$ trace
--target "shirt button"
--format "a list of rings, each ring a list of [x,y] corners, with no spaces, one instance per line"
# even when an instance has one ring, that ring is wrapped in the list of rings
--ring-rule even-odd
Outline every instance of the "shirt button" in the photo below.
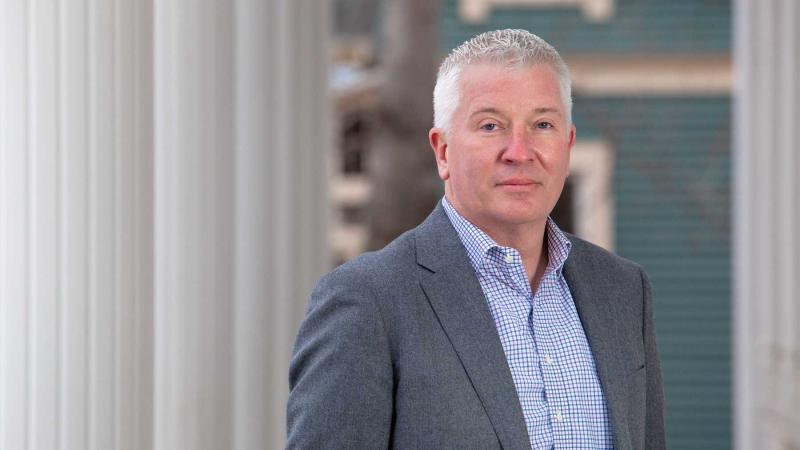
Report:
[[[546,355],[545,358],[545,362],[548,366],[552,365],[553,361],[553,360],[550,355]]]
[[[557,411],[555,415],[555,419],[557,422],[561,422],[564,420],[563,416],[560,411]]]
[[[504,259],[505,259],[505,262],[510,264],[511,263],[513,262],[513,256],[511,255],[506,255]]]

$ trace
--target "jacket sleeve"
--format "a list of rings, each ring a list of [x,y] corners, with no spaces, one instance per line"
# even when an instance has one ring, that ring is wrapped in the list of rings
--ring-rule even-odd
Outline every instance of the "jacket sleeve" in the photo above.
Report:
[[[643,319],[643,331],[645,355],[646,377],[646,407],[645,430],[645,448],[649,450],[665,449],[664,399],[661,367],[656,342],[651,284],[645,272],[641,271],[644,296]]]
[[[364,282],[356,276],[335,271],[322,279],[312,294],[306,317],[301,324],[290,364],[289,379],[290,390],[287,407],[287,449],[388,448],[390,439],[393,404],[393,378],[389,344],[382,317]]]

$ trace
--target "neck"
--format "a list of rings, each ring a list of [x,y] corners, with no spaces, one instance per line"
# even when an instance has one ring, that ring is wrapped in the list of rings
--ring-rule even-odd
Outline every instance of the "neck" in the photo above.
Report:
[[[451,200],[448,194],[448,202],[459,214],[485,233],[496,243],[501,246],[514,248],[520,253],[525,271],[531,286],[532,292],[536,292],[540,281],[544,274],[548,261],[548,252],[545,233],[547,218],[539,221],[517,224],[499,223],[493,222],[484,217],[467,217]]]
[[[548,261],[548,251],[546,241],[546,222],[512,227],[491,227],[475,224],[488,235],[499,245],[514,248],[520,253],[526,273],[531,284],[531,289],[535,293],[544,274]]]

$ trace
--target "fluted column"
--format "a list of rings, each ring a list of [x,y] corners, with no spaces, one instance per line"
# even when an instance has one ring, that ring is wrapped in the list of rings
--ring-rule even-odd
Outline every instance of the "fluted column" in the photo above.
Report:
[[[236,449],[282,448],[285,444],[285,407],[288,391],[288,363],[297,327],[303,315],[308,296],[316,279],[328,266],[330,257],[327,246],[327,218],[330,208],[326,197],[327,171],[326,163],[330,150],[329,104],[325,90],[328,54],[329,26],[328,3],[315,0],[238,0],[235,10],[236,30],[236,181],[236,280],[234,378],[234,428]]]
[[[326,159],[330,137],[325,89],[327,10],[325,2],[281,0],[10,0],[0,2],[0,449],[237,449],[280,448],[284,442],[288,360],[292,342],[314,281],[329,263],[326,241]]]
[[[272,1],[167,0],[155,3],[156,214],[155,269],[155,400],[156,447],[165,449],[280,448],[284,443],[288,361],[294,335],[314,280],[328,263],[325,228],[328,205],[325,194],[328,139],[325,85],[327,20],[326,7],[317,1],[276,0]]]
[[[734,127],[734,266],[735,422],[733,427],[737,449],[779,449],[800,447],[800,416],[796,412],[800,399],[800,308],[797,303],[800,298],[800,238],[796,235],[800,229],[800,133],[797,126],[800,121],[800,8],[795,0],[736,0],[735,67],[737,76]]]
[[[0,3],[0,301],[0,449],[129,449],[149,447],[152,421],[152,228],[151,224],[152,160],[151,81],[149,77],[151,18],[147,2],[29,0]]]
[[[155,449],[210,449],[231,448],[231,370],[233,287],[233,164],[235,152],[233,133],[233,19],[231,2],[210,0],[190,1],[156,1],[154,5],[155,67],[155,296],[154,300],[155,322]]]

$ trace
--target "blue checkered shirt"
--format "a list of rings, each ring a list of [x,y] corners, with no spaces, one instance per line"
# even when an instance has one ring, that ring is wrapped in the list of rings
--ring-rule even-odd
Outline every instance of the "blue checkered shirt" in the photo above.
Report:
[[[594,360],[562,269],[572,244],[549,217],[546,226],[548,263],[537,292],[533,294],[519,252],[513,248],[499,246],[488,235],[461,216],[444,197],[442,204],[465,247],[487,301],[505,353],[522,409],[533,449],[613,449],[612,434],[603,393],[596,371]]]

